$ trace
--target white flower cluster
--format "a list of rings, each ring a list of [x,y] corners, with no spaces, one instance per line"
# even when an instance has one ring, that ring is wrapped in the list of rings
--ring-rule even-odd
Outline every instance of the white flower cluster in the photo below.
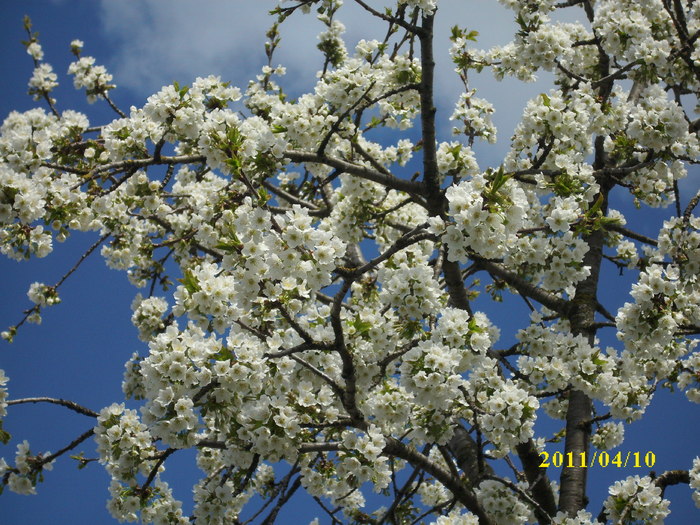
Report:
[[[637,60],[642,60],[648,64],[662,68],[669,62],[668,58],[671,51],[670,35],[675,34],[673,27],[673,21],[660,0],[645,0],[641,1],[625,0],[603,0],[596,5],[596,15],[593,27],[599,35],[604,35],[602,45],[606,52],[629,62]]]
[[[40,166],[41,162],[53,157],[54,142],[83,131],[88,125],[87,119],[81,114],[67,110],[60,119],[39,109],[35,109],[24,113],[12,112],[7,118],[0,129],[0,155],[3,159],[0,168],[0,251],[10,257],[18,260],[32,256],[45,257],[52,249],[52,233],[41,224],[31,225],[41,219],[59,232],[56,239],[63,240],[68,235],[66,227],[85,230],[94,228],[91,215],[85,207],[85,194],[73,190],[79,177],[75,174],[65,173],[59,177],[50,169]]]
[[[693,465],[689,472],[690,488],[694,491],[692,496],[695,503],[696,507],[700,508],[700,457],[696,457],[693,461]]]
[[[590,269],[581,263],[588,249],[588,245],[571,231],[567,231],[561,235],[549,236],[538,233],[528,236],[519,237],[510,248],[505,260],[508,265],[517,268],[523,273],[531,276],[531,282],[537,283],[545,289],[553,291],[565,290],[570,297],[574,296],[575,285],[589,275]]]
[[[475,354],[485,355],[490,348],[500,337],[499,328],[492,324],[487,315],[481,312],[475,312],[471,318],[465,310],[449,307],[444,307],[441,312],[438,322],[431,335],[432,339],[448,346],[459,352],[461,361],[459,365],[460,370],[468,370],[474,366]]]
[[[627,268],[635,268],[639,262],[639,254],[636,246],[634,242],[629,240],[624,239],[620,237],[616,245],[616,258],[622,262],[626,262]]]
[[[565,232],[569,230],[571,225],[581,216],[580,204],[575,197],[563,197],[555,196],[550,203],[552,210],[548,215],[545,221],[553,232]]]
[[[83,115],[74,111],[67,111],[62,114],[60,119],[39,108],[35,108],[22,113],[14,111],[9,114],[0,128],[0,154],[3,160],[3,170],[8,168],[13,171],[15,177],[25,177],[27,173],[37,170],[40,166],[40,161],[50,159],[53,155],[52,149],[55,141],[59,141],[64,137],[83,132],[89,125],[87,118]],[[59,179],[72,179],[71,174],[63,174]]]
[[[0,369],[0,418],[6,417],[7,413],[7,403],[8,391],[6,386],[9,380],[9,379],[5,374],[4,370]],[[1,427],[1,420],[0,425]]]
[[[400,433],[405,431],[407,422],[411,420],[411,415],[414,408],[414,397],[405,386],[398,384],[397,380],[392,378],[384,381],[380,388],[376,388],[372,391],[368,391],[359,400],[360,409],[369,419],[387,435],[394,433]]]
[[[604,115],[593,91],[590,87],[584,87],[567,95],[561,90],[552,90],[547,94],[541,94],[528,102],[524,111],[523,116],[514,133],[510,151],[506,161],[506,169],[526,169],[531,167],[533,158],[533,150],[544,137],[552,143],[551,150],[541,168],[560,169],[565,170],[574,176],[581,176],[576,169],[592,151],[591,134],[595,131],[607,130],[618,122]],[[591,184],[595,181],[582,180]]]
[[[151,468],[155,466],[154,457],[156,450],[152,443],[153,439],[146,426],[140,420],[135,410],[125,409],[123,404],[114,404],[101,410],[98,419],[98,423],[95,429],[95,438],[102,463],[106,464],[108,471],[114,479],[128,484],[137,479],[138,474],[148,475]]]
[[[87,57],[80,57],[78,60],[71,63],[68,68],[68,74],[74,75],[73,85],[77,89],[85,88],[88,101],[93,102],[100,96],[104,96],[107,91],[116,87],[112,82],[112,75],[108,73],[105,67],[101,65],[95,65],[95,57],[85,56]]]
[[[60,303],[61,301],[55,289],[54,288],[43,283],[35,282],[31,284],[26,296],[35,304],[41,306],[51,306]]]
[[[380,49],[381,43],[375,40],[361,40],[355,50],[355,56],[345,60],[342,66],[323,76],[315,88],[314,97],[310,100],[317,109],[322,112],[332,108],[338,115],[355,107],[358,103],[369,100],[376,100],[376,107],[379,111],[379,118],[384,121],[384,125],[400,129],[408,129],[419,110],[420,102],[418,91],[414,89],[405,89],[407,85],[414,84],[420,80],[420,61],[415,58],[411,59],[407,54],[391,56]],[[290,104],[280,106],[281,112],[288,113]],[[387,96],[385,92],[394,90],[397,92]],[[355,127],[348,123],[348,132]]]
[[[428,15],[433,13],[437,7],[437,0],[398,0],[398,5],[404,4],[412,8],[417,7],[421,9]]]
[[[496,128],[491,119],[490,115],[494,113],[493,105],[487,101],[478,97],[474,96],[475,90],[466,93],[462,93],[449,120],[458,121],[462,123],[462,127],[454,127],[452,131],[455,135],[463,134],[470,138],[479,137],[490,143],[496,143]]]
[[[326,56],[331,64],[336,66],[341,64],[347,57],[347,53],[344,42],[341,35],[345,32],[345,26],[339,21],[334,19],[330,20],[327,14],[318,15],[319,20],[323,21],[327,25],[327,29],[318,35],[319,42],[317,46]],[[342,4],[342,2],[336,1],[336,4]]]
[[[431,341],[423,341],[404,355],[401,367],[401,381],[406,390],[414,395],[416,406],[416,411],[413,416],[414,435],[416,440],[421,441],[420,437],[424,431],[427,435],[423,440],[445,443],[452,436],[451,419],[455,408],[464,403],[460,388],[464,388],[468,382],[459,374],[463,371],[458,368],[461,358],[447,346]]]
[[[553,10],[557,0],[540,0],[534,3],[529,0],[497,0],[502,4],[509,9],[516,11],[517,14],[523,16],[525,20],[529,21],[533,19],[538,19],[542,16]]]
[[[41,258],[47,256],[52,250],[52,234],[40,225],[28,228],[16,224],[0,230],[0,252],[17,261],[28,258],[31,254]]]
[[[198,525],[225,525],[229,523],[235,523],[244,505],[253,495],[254,491],[250,489],[240,492],[231,479],[223,479],[213,478],[201,480],[194,488],[195,509],[193,514]]]
[[[47,185],[44,179],[45,171],[41,170],[33,175],[31,178],[22,176],[22,174],[6,169],[2,175],[2,181],[4,186],[9,190],[10,194],[14,193],[14,198],[12,202],[4,203],[3,206],[4,210],[3,217],[7,223],[11,223],[14,215],[22,222],[26,224],[30,224],[43,216],[45,211],[47,192]]]
[[[449,216],[455,222],[448,225],[443,240],[447,244],[449,260],[463,262],[468,261],[470,250],[485,258],[498,258],[504,256],[509,246],[516,242],[516,233],[523,225],[527,207],[527,197],[516,181],[508,177],[501,171],[494,173],[477,175],[470,179],[449,187],[446,192],[446,197],[449,203]]]
[[[682,361],[682,371],[679,375],[678,380],[678,386],[685,391],[687,398],[692,402],[700,404],[700,352],[696,352],[690,356],[686,360]]]
[[[442,179],[449,175],[459,177],[475,176],[480,172],[478,164],[473,151],[470,147],[455,141],[450,142],[441,142],[438,147],[436,154],[439,173]]]
[[[135,522],[140,518],[145,522],[184,525],[190,521],[183,516],[180,503],[174,499],[171,491],[166,483],[160,480],[158,474],[165,469],[161,466],[157,467],[156,448],[153,444],[153,437],[134,410],[126,409],[123,404],[113,404],[100,412],[95,430],[95,436],[101,463],[105,464],[112,478],[110,489],[111,498],[107,506],[112,516],[120,521]],[[138,485],[140,480],[145,481],[156,467],[157,472],[152,485],[147,487]]]
[[[147,425],[151,434],[173,447],[182,447],[191,446],[195,439],[195,432],[200,428],[199,420],[192,400],[200,389],[206,387],[212,380],[218,368],[209,362],[220,349],[219,342],[214,336],[206,337],[202,331],[191,325],[181,333],[175,325],[170,325],[149,343],[150,355],[138,363],[140,386],[147,401],[142,410],[143,423]]]
[[[336,475],[338,470],[335,464],[331,461],[324,459],[321,465],[313,469],[306,465],[301,469],[302,485],[310,495],[320,498],[328,498],[335,505],[342,504],[343,513],[350,518],[355,510],[362,508],[366,502],[363,492],[357,490],[356,478],[348,475],[348,468],[362,468],[361,463],[354,458],[348,456],[345,470],[346,478]],[[363,474],[369,474],[366,470]]]
[[[36,41],[31,41],[27,46],[26,50],[29,55],[36,61],[42,61],[44,54],[41,45]]]
[[[452,435],[452,418],[461,413],[465,417],[471,417],[471,411],[467,406],[462,389],[472,388],[462,374],[482,363],[488,369],[492,363],[485,356],[488,349],[498,338],[499,333],[484,314],[477,312],[470,320],[466,311],[443,307],[443,313],[429,340],[421,341],[404,355],[401,367],[401,384],[408,393],[412,394],[415,407],[412,417],[412,436],[419,442],[446,442]],[[512,426],[517,426],[522,422],[518,419]],[[517,431],[513,439],[519,439]],[[517,407],[511,414],[516,416]],[[524,434],[529,428],[526,423]],[[473,386],[475,392],[479,386]]]
[[[224,238],[212,236],[202,240],[204,245],[210,244],[226,251],[221,267],[227,271],[221,272],[219,266],[212,263],[204,263],[187,271],[186,285],[179,286],[175,294],[176,303],[174,313],[181,316],[186,310],[192,318],[202,321],[212,315],[216,321],[216,329],[221,331],[236,319],[255,314],[250,309],[254,300],[260,293],[260,285],[264,284],[264,294],[273,302],[281,300],[295,313],[301,308],[303,300],[330,283],[330,271],[345,252],[345,244],[324,227],[315,227],[307,211],[296,205],[283,216],[276,216],[273,220],[269,212],[255,206],[247,196],[243,203],[233,212],[228,210],[222,214],[217,228],[232,236],[230,243]]]
[[[591,437],[592,445],[601,450],[610,450],[622,444],[624,437],[624,425],[620,422],[608,422],[598,427]]]
[[[524,344],[528,354],[517,358],[520,371],[528,376],[531,384],[536,385],[539,391],[555,392],[564,388],[570,384],[595,399],[599,400],[609,407],[613,417],[630,421],[641,417],[650,401],[653,390],[652,386],[643,375],[639,375],[636,362],[628,353],[618,357],[614,349],[609,347],[604,352],[596,346],[590,345],[583,336],[572,336],[566,324],[543,327],[539,322],[540,316],[535,315],[532,325],[518,333],[517,338]],[[553,417],[561,413],[562,405],[548,406]]]
[[[687,220],[679,218],[672,218],[665,222],[659,236],[658,241],[659,257],[669,256],[678,268],[678,284],[683,284],[683,295],[697,291],[692,286],[694,276],[700,274],[700,218],[691,215]],[[691,324],[700,322],[700,313],[693,309],[687,307],[687,302],[693,303],[696,297],[688,297],[680,306]]]
[[[39,100],[52,91],[58,86],[57,77],[56,73],[54,73],[51,65],[46,63],[41,63],[35,67],[35,68],[29,82],[30,94],[32,94],[35,100]]]
[[[600,349],[589,344],[583,335],[574,336],[565,326],[544,326],[537,320],[541,317],[534,313],[532,323],[526,328],[518,332],[517,336],[527,353],[518,358],[518,369],[529,378],[529,382],[543,391],[555,392],[564,389],[570,384],[574,384],[577,388],[593,394],[602,395],[605,391],[614,392],[617,382],[613,375],[614,371],[614,360],[602,353]]]
[[[455,509],[445,516],[439,516],[436,521],[431,522],[431,525],[478,525],[479,522],[478,517],[470,513],[464,513],[460,510]]]
[[[596,64],[597,55],[594,46],[586,46],[572,47],[573,42],[590,40],[593,36],[581,23],[552,22],[546,13],[553,9],[552,1],[532,3],[515,0],[508,6],[516,10],[516,21],[521,27],[514,41],[502,46],[496,46],[487,51],[482,51],[474,54],[480,64],[491,64],[495,77],[500,80],[506,76],[513,76],[522,81],[529,82],[536,80],[538,70],[555,71],[557,78],[566,84],[570,81],[557,68],[557,63],[585,77]]]
[[[387,457],[382,455],[386,442],[384,437],[376,426],[371,425],[366,432],[344,431],[342,435],[342,441],[344,448],[350,453],[346,454],[340,453],[340,460],[335,468],[339,479],[347,479],[352,478],[351,485],[359,486],[366,482],[371,481],[375,492],[379,492],[388,486],[391,481],[391,470],[388,464]]]
[[[649,378],[666,378],[678,372],[678,383],[691,401],[700,402],[699,383],[695,374],[700,367],[700,356],[692,351],[697,347],[697,340],[677,335],[682,326],[696,326],[700,321],[697,305],[700,300],[700,288],[697,282],[697,276],[700,269],[700,235],[698,231],[700,223],[696,218],[688,219],[676,218],[665,222],[659,236],[658,250],[649,251],[651,262],[641,273],[638,282],[633,285],[631,293],[634,302],[626,303],[617,313],[618,338],[626,344],[623,356],[629,370]],[[660,264],[664,258],[671,258],[671,264]],[[687,359],[680,361],[687,354]]]
[[[557,61],[569,65],[575,55],[577,61],[581,58],[579,53],[575,53],[571,45],[575,41],[584,39],[590,35],[581,24],[548,23],[540,25],[535,31],[528,31],[518,44],[519,60],[536,70],[540,68],[549,71],[555,68]],[[540,21],[547,21],[542,16]]]
[[[597,525],[601,523],[594,519],[590,512],[580,509],[574,517],[569,516],[568,513],[563,512],[559,512],[552,518],[552,525]]]
[[[649,476],[641,477],[637,475],[628,477],[624,480],[615,482],[609,489],[609,496],[603,504],[608,518],[617,523],[623,515],[629,520],[646,523],[653,525],[662,525],[665,517],[669,514],[669,501],[662,498],[660,489]]]
[[[358,180],[358,178],[340,175],[341,185],[332,210],[330,219],[335,226],[335,232],[344,242],[359,242],[363,237],[368,217],[364,212],[369,204],[380,201],[382,194],[382,186],[371,182]]]
[[[52,470],[54,461],[44,463],[39,467],[35,464],[41,460],[42,456],[32,456],[28,441],[24,440],[23,442],[17,445],[17,449],[15,457],[14,467],[9,466],[2,457],[0,460],[0,476],[7,476],[7,486],[13,492],[24,495],[36,494],[36,484],[41,481],[40,474],[42,470]],[[50,455],[50,452],[46,452],[45,455]]]
[[[632,189],[632,193],[636,198],[636,202],[643,202],[654,207],[662,207],[667,206],[675,200],[674,193],[674,182],[686,177],[687,171],[684,163],[678,160],[672,161],[664,161],[656,162],[647,168],[643,168],[628,176],[625,179]]]
[[[505,457],[517,444],[525,442],[533,436],[537,410],[540,406],[538,399],[531,395],[512,380],[504,380],[499,376],[495,367],[482,366],[472,372],[468,389],[476,402],[477,408],[476,417],[479,427],[495,447],[490,453],[496,457]]]
[[[77,39],[75,39],[71,41],[70,45],[71,51],[75,54],[79,54],[82,49],[84,45],[84,41]]]
[[[131,320],[134,325],[139,331],[139,338],[143,341],[149,342],[154,336],[165,328],[162,317],[168,311],[168,303],[164,298],[156,297],[143,298],[139,293],[131,304],[133,312]]]
[[[633,285],[631,293],[634,302],[625,304],[618,312],[616,320],[619,339],[624,342],[625,348],[634,353],[634,358],[641,372],[650,377],[656,375],[660,377],[667,377],[675,367],[675,362],[697,343],[676,337],[676,332],[685,319],[684,312],[679,306],[685,304],[687,308],[694,309],[690,302],[686,303],[680,287],[678,268],[673,266],[663,267],[654,263],[641,273],[638,282]],[[690,316],[697,317],[694,311]],[[675,304],[678,297],[680,305]]]
[[[241,98],[240,90],[214,76],[197,78],[190,89],[172,85],[164,87],[161,91],[149,97],[143,109],[132,108],[129,118],[116,120],[103,129],[104,146],[111,161],[118,161],[145,150],[147,138],[155,144],[162,140],[169,142],[179,140],[178,149],[183,154],[191,153],[196,146],[200,154],[205,155],[213,168],[219,168],[230,173],[233,169],[233,163],[240,159],[243,138],[238,129],[240,120],[235,113],[227,108],[228,104]],[[230,141],[234,141],[233,150],[227,150]]]
[[[495,480],[483,480],[475,490],[477,497],[487,513],[492,518],[494,522],[500,525],[519,525],[534,520],[534,516],[530,507],[517,496],[510,488]],[[527,484],[521,482],[517,484],[521,489],[527,489]]]
[[[132,489],[126,489],[122,484],[115,480],[111,482],[109,489],[111,497],[107,504],[107,508],[113,518],[121,522],[130,522],[153,523],[157,525],[188,525],[191,521],[183,515],[180,502],[174,499],[172,492],[167,483],[156,478],[145,494],[140,494]]]
[[[444,305],[445,301],[445,296],[438,284],[433,278],[433,269],[427,264],[418,264],[414,263],[410,265],[406,262],[402,262],[397,266],[389,264],[382,267],[378,273],[379,278],[383,284],[380,294],[380,298],[386,305],[396,309],[399,316],[406,318],[420,319],[425,316],[437,314]]]
[[[451,499],[451,493],[440,483],[434,480],[421,484],[416,487],[417,494],[419,495],[421,504],[426,507],[435,507],[447,504]],[[434,464],[439,466],[447,470],[449,467],[442,454],[433,447],[429,452],[428,457]]]
[[[690,133],[683,109],[674,101],[669,99],[664,89],[660,85],[654,84],[645,89],[641,95],[638,102],[630,111],[629,117],[630,121],[627,131],[628,136],[641,146],[657,150],[668,148],[677,155],[697,156],[700,151],[697,135]]]

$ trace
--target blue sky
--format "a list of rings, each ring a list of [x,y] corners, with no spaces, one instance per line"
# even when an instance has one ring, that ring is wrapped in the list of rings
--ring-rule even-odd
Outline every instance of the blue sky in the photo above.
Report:
[[[184,2],[65,0],[2,2],[0,9],[0,65],[5,77],[0,84],[0,119],[13,110],[24,111],[38,105],[25,92],[33,64],[21,45],[23,14],[30,14],[48,60],[59,75],[58,108],[84,110],[95,124],[114,118],[105,104],[87,105],[65,73],[70,60],[69,44],[75,37],[85,41],[84,54],[94,56],[112,72],[118,88],[112,96],[119,106],[142,105],[148,95],[170,82],[190,83],[196,76],[214,73],[243,87],[264,62],[264,33],[270,23],[264,13],[276,3],[249,0]],[[61,289],[62,304],[45,311],[43,325],[23,327],[12,346],[0,341],[0,368],[7,370],[11,398],[41,395],[71,399],[96,410],[120,399],[123,364],[133,352],[145,350],[129,320],[134,289],[128,285],[125,274],[108,270],[99,255],[89,259]],[[79,472],[72,461],[63,457],[38,488],[39,497],[16,496],[8,491],[0,497],[0,524],[7,525],[113,523],[105,508],[109,478],[101,467],[94,464]],[[697,406],[688,404],[683,396],[660,393],[644,420],[629,427],[621,451],[654,451],[657,461],[656,471],[688,467],[698,453],[697,436],[700,429]],[[0,258],[0,330],[17,322],[30,304],[25,294],[33,281],[54,283],[95,239],[89,235],[74,235],[48,258],[20,263]],[[0,456],[13,457],[17,439],[29,438],[33,452],[59,449],[92,425],[92,420],[53,406],[11,406],[5,425],[15,438],[8,447],[0,445]],[[499,128],[500,145],[478,149],[481,167],[497,164],[526,98],[550,88],[547,82],[524,86],[513,82],[495,83],[487,75],[474,80],[480,96],[491,99],[497,110],[495,121]],[[279,62],[287,66],[289,91],[299,93],[311,86],[319,63],[310,60],[319,26],[312,17],[293,19],[283,28]],[[444,0],[437,30],[458,23],[481,30],[480,45],[486,46],[506,41],[512,22],[496,2]],[[191,453],[180,453],[168,461],[168,470],[179,474],[166,477],[189,511],[190,490],[196,476]],[[646,471],[608,468],[591,469],[590,510],[596,514],[610,481]],[[700,513],[692,504],[688,487],[672,487],[667,492],[673,512],[666,523],[684,524],[697,521]],[[460,85],[444,58],[448,43],[445,31],[438,43],[438,95],[443,102],[455,99]],[[606,299],[616,307],[626,301],[630,275],[606,283]],[[344,18],[349,42],[370,36],[374,24],[358,23],[355,12]],[[655,235],[663,212],[645,210],[634,214],[643,233]],[[297,502],[295,522],[316,512]],[[486,310],[495,322],[504,317],[504,305]],[[91,440],[79,448],[89,457],[95,454]],[[440,109],[450,111],[446,102]]]

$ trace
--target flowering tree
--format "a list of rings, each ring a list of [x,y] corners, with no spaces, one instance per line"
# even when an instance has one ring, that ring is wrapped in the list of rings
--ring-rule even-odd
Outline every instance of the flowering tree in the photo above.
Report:
[[[34,493],[44,469],[92,437],[100,460],[112,477],[110,511],[117,520],[189,524],[167,484],[167,459],[182,449],[195,448],[202,477],[194,486],[194,521],[200,523],[274,522],[294,493],[302,488],[318,503],[322,521],[363,523],[545,524],[660,523],[670,510],[663,491],[671,484],[689,483],[700,507],[700,458],[683,470],[616,481],[599,509],[586,510],[586,459],[622,444],[625,424],[642,417],[657,387],[676,387],[692,402],[700,402],[700,354],[694,351],[700,329],[700,218],[694,214],[700,195],[682,196],[678,182],[699,157],[698,122],[689,115],[700,91],[700,6],[689,0],[501,0],[513,11],[520,29],[510,44],[483,52],[475,48],[476,31],[454,26],[450,55],[465,89],[452,112],[455,140],[437,141],[434,90],[433,22],[440,14],[437,0],[402,0],[382,11],[361,0],[351,0],[387,26],[381,40],[361,41],[350,51],[342,40],[342,0],[294,0],[277,6],[265,49],[270,64],[243,90],[214,77],[196,79],[192,86],[168,85],[127,115],[111,100],[112,76],[74,41],[69,72],[90,101],[106,101],[120,118],[93,126],[84,114],[59,108],[51,93],[58,82],[27,19],[27,50],[36,65],[29,92],[49,108],[9,114],[0,131],[0,251],[15,260],[46,256],[73,231],[95,231],[98,239],[80,261],[99,249],[111,268],[124,270],[140,292],[134,301],[132,320],[148,349],[127,361],[123,391],[141,406],[140,413],[118,402],[97,412],[70,401],[48,398],[8,399],[7,378],[0,372],[0,417],[28,402],[51,402],[94,419],[95,427],[55,453],[32,451],[25,440],[13,460],[0,460],[1,485],[19,493]],[[472,148],[476,140],[496,141],[491,105],[469,86],[472,70],[531,81],[539,69],[555,73],[555,88],[530,100],[499,166],[480,168]],[[279,83],[285,68],[272,66],[281,23],[313,11],[326,27],[319,37],[322,65],[314,91],[290,101]],[[608,207],[613,190],[641,207],[669,207],[668,217],[655,239],[628,228],[623,213]],[[476,296],[499,302],[512,295],[528,304],[530,318],[508,321],[518,343],[504,350],[498,344],[503,321],[472,309]],[[1,334],[10,343],[25,322],[39,322],[46,308],[60,302],[59,289],[79,264],[55,284],[32,283],[25,318]],[[637,276],[628,302],[614,313],[600,299],[601,270],[628,268]],[[566,458],[560,468],[547,467],[546,437],[533,433],[537,417],[562,419]],[[553,22],[560,10],[581,10],[586,24]],[[620,344],[602,348],[598,331],[616,332]],[[364,499],[371,488],[383,495]]]

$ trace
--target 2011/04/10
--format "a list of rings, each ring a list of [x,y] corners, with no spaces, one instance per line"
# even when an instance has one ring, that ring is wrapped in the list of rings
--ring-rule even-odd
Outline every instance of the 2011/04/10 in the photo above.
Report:
[[[558,468],[563,466],[570,468],[589,468],[597,465],[604,468],[612,465],[618,468],[624,468],[628,466],[635,468],[640,468],[644,466],[651,469],[655,463],[656,457],[654,453],[649,451],[642,456],[640,452],[633,452],[628,451],[624,456],[622,452],[618,452],[612,455],[605,451],[594,451],[589,462],[586,452],[575,454],[572,452],[563,453],[558,451],[551,454],[551,462],[549,453],[543,451],[538,454],[543,458],[539,466],[545,468],[551,466]]]

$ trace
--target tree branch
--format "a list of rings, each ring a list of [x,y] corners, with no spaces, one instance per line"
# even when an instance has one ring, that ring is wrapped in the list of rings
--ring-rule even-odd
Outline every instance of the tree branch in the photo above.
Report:
[[[415,467],[419,467],[425,471],[445,486],[465,507],[479,518],[480,525],[492,525],[493,523],[486,513],[473,492],[464,485],[460,479],[453,476],[447,471],[413,448],[395,439],[390,437],[384,449],[385,453],[405,460]]]
[[[294,163],[301,163],[308,162],[326,165],[367,180],[379,183],[389,188],[414,194],[420,194],[422,188],[418,183],[402,179],[376,171],[367,167],[326,155],[319,155],[316,153],[290,150],[283,155]]]
[[[474,258],[478,266],[501,279],[524,295],[533,299],[550,309],[565,317],[569,314],[570,308],[570,303],[526,281],[501,265],[497,263],[475,256]]]
[[[26,398],[11,400],[7,401],[8,406],[30,403],[49,403],[63,406],[83,415],[96,418],[99,414],[98,413],[72,401],[62,399],[46,397],[34,397],[32,398]]]

